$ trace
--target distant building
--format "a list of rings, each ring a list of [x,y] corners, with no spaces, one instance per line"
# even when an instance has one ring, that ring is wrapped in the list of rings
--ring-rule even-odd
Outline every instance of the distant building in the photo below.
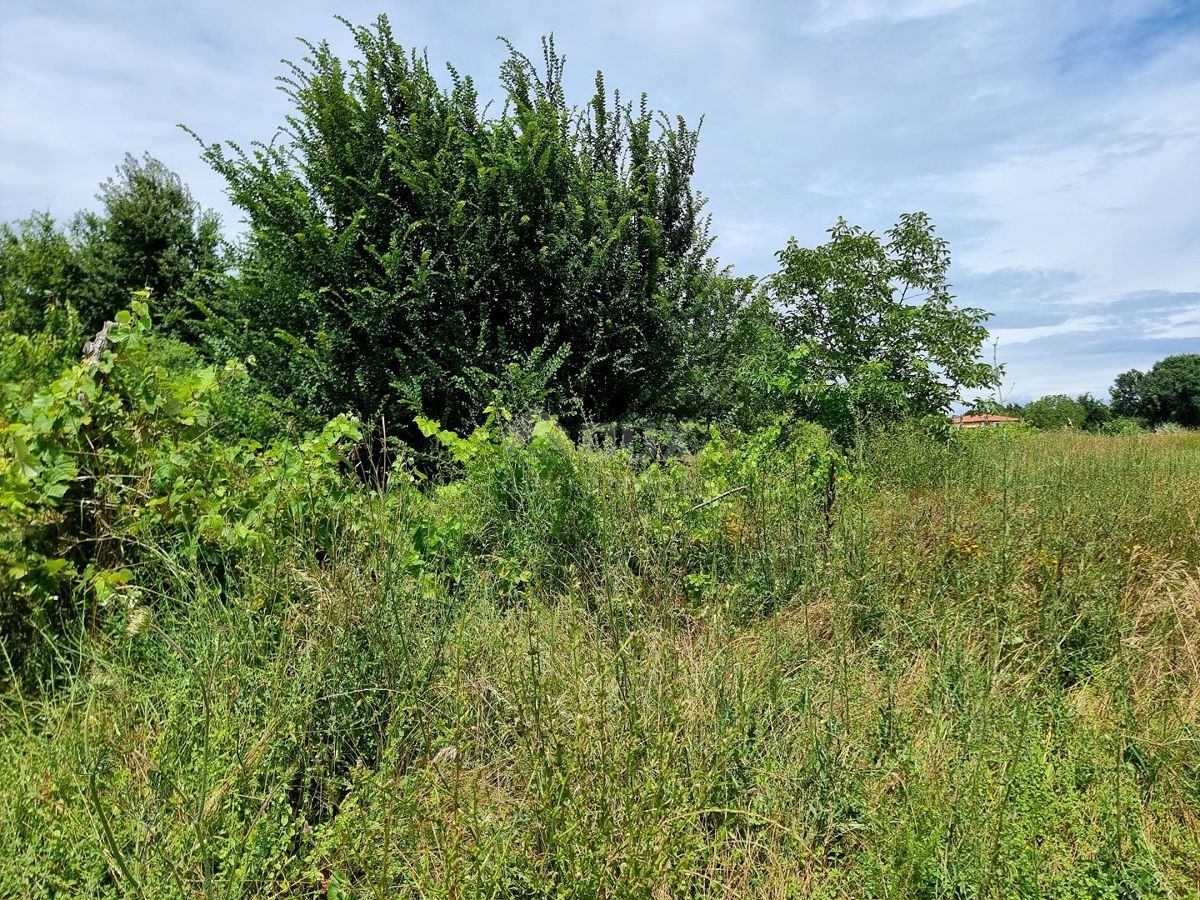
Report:
[[[1020,423],[1022,419],[1017,417],[993,414],[983,414],[981,415],[963,415],[952,418],[951,423],[958,427],[968,429],[989,426]]]

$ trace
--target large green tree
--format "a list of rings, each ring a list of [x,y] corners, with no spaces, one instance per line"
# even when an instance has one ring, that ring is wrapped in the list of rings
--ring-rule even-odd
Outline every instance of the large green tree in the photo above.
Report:
[[[1083,411],[1082,427],[1086,430],[1093,431],[1100,430],[1111,421],[1113,413],[1108,403],[1094,397],[1091,393],[1083,393],[1075,398],[1075,402],[1079,404]]]
[[[231,199],[246,212],[250,227],[240,285],[229,310],[231,349],[251,349],[272,389],[298,398],[319,416],[349,409],[369,420],[411,421],[414,410],[457,426],[470,420],[494,391],[512,380],[543,385],[549,406],[562,413],[576,397],[581,415],[604,420],[677,408],[688,377],[683,361],[695,323],[706,323],[714,272],[702,199],[690,186],[698,131],[608,93],[599,74],[592,101],[580,110],[569,105],[563,87],[563,60],[546,41],[542,66],[512,49],[499,74],[503,103],[484,107],[471,80],[449,68],[446,85],[438,82],[423,55],[399,46],[384,16],[371,27],[351,27],[358,57],[346,63],[320,42],[281,79],[293,106],[285,125],[270,144],[206,146],[206,158],[228,181]]]
[[[1023,418],[1029,424],[1042,430],[1056,430],[1066,428],[1083,428],[1088,422],[1088,407],[1083,403],[1064,394],[1044,396],[1026,405],[1023,411]]]
[[[224,267],[218,217],[202,209],[178,176],[149,154],[140,159],[128,154],[112,176],[100,186],[98,210],[79,213],[63,228],[47,214],[36,214],[12,225],[0,226],[0,329],[28,334],[43,328],[47,310],[67,303],[77,311],[84,329],[94,332],[126,306],[133,292],[149,288],[165,332],[195,338],[195,323],[202,317]]]
[[[0,334],[31,334],[44,328],[47,310],[70,297],[79,281],[77,250],[64,230],[59,227],[48,213],[35,213],[28,218],[14,223],[0,225]]]
[[[1111,390],[1113,411],[1121,415],[1142,417],[1151,424],[1171,422],[1188,427],[1200,427],[1200,354],[1179,354],[1164,358],[1153,365],[1149,371],[1130,370],[1118,376]]]
[[[1141,414],[1140,407],[1141,400],[1140,386],[1145,374],[1139,370],[1133,369],[1120,374],[1116,378],[1113,385],[1110,389],[1111,407],[1113,413],[1118,416],[1125,417],[1137,417]]]
[[[97,327],[127,305],[132,292],[148,288],[165,332],[194,338],[196,321],[202,319],[223,267],[219,218],[214,212],[202,209],[178,175],[148,154],[139,159],[128,153],[114,175],[103,183],[97,196],[101,204],[99,211],[80,214],[73,225],[78,241],[81,281],[74,299],[88,327]]]
[[[988,315],[983,310],[956,305],[949,282],[950,252],[925,213],[906,214],[884,237],[840,220],[830,231],[830,240],[817,248],[803,248],[793,240],[778,254],[779,270],[766,284],[767,295],[778,314],[778,327],[789,355],[789,367],[779,380],[795,398],[797,411],[842,429],[914,416],[945,413],[964,391],[984,389],[995,385],[1000,371],[982,358]]]

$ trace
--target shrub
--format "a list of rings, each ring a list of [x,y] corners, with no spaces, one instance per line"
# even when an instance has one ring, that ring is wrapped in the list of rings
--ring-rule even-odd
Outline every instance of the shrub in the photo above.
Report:
[[[1032,402],[1025,407],[1022,414],[1026,423],[1042,430],[1050,430],[1066,428],[1083,428],[1088,418],[1088,409],[1083,403],[1066,395],[1049,395]]]
[[[39,634],[53,637],[84,618],[93,630],[117,613],[121,620],[144,596],[130,581],[140,545],[153,540],[168,539],[173,551],[195,560],[207,551],[235,554],[252,548],[267,533],[278,539],[280,526],[312,520],[330,500],[345,443],[360,437],[354,423],[340,418],[297,446],[283,440],[264,446],[253,440],[233,441],[213,420],[224,408],[221,392],[247,379],[243,364],[168,369],[150,349],[150,313],[143,295],[98,336],[90,355],[68,367],[49,385],[5,414],[0,433],[0,598],[0,617],[6,636],[6,650],[14,661],[28,655]]]
[[[360,57],[346,64],[324,43],[306,45],[309,54],[282,79],[294,109],[279,139],[247,153],[235,146],[209,145],[205,154],[249,219],[248,255],[228,305],[231,347],[257,355],[266,384],[322,417],[352,410],[365,421],[411,422],[414,410],[462,431],[508,377],[511,364],[530,368],[549,389],[556,413],[570,412],[576,399],[585,414],[607,422],[632,412],[657,412],[676,404],[690,328],[707,318],[712,271],[703,201],[691,186],[697,130],[609,95],[599,74],[592,100],[577,113],[565,99],[562,58],[547,41],[542,68],[513,48],[500,73],[501,106],[481,107],[475,85],[451,68],[448,86],[440,85],[424,56],[397,45],[385,16],[372,27],[350,27]]]
[[[1111,419],[1100,427],[1100,431],[1105,434],[1137,434],[1144,430],[1142,425],[1138,419],[1122,416],[1118,416]]]

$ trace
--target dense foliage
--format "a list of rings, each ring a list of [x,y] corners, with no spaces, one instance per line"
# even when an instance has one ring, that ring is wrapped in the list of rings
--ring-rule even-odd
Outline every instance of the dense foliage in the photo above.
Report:
[[[906,214],[883,236],[839,221],[816,249],[789,242],[769,278],[736,277],[714,260],[702,199],[691,183],[698,131],[607,92],[602,76],[584,108],[566,102],[562,59],[548,41],[540,67],[510,47],[498,106],[482,106],[473,83],[450,68],[445,84],[380,21],[353,31],[359,58],[344,63],[318,43],[284,80],[293,113],[271,144],[204,147],[249,222],[246,238],[231,248],[177,177],[154,159],[128,157],[90,211],[62,227],[43,214],[0,231],[0,895],[407,897],[899,896],[1182,897],[1200,881],[1194,713],[1200,703],[1200,556],[1193,499],[1200,490],[1200,451],[1194,435],[1144,434],[1140,424],[1195,424],[1197,356],[1178,356],[1118,379],[1112,408],[1088,395],[1045,397],[1021,409],[981,400],[979,410],[1015,412],[1033,426],[955,432],[944,416],[963,393],[993,388],[1000,372],[981,358],[987,313],[953,302],[947,247],[923,213]]]
[[[1156,362],[1147,373],[1131,370],[1118,376],[1112,390],[1114,412],[1120,415],[1141,417],[1152,424],[1171,423],[1186,427],[1200,427],[1200,354],[1178,354]]]
[[[1022,411],[1024,420],[1029,424],[1040,429],[1083,428],[1087,418],[1087,410],[1083,403],[1066,395],[1058,394],[1045,396],[1026,405]]]
[[[1147,372],[1130,370],[1117,376],[1110,392],[1111,402],[1106,403],[1086,393],[1074,398],[1062,394],[1048,395],[1024,405],[999,403],[985,400],[976,403],[973,411],[997,412],[1021,417],[1029,425],[1045,430],[1072,428],[1110,433],[1126,433],[1144,428],[1184,428],[1200,426],[1200,354],[1182,354],[1161,359]]]
[[[99,192],[100,210],[79,212],[63,230],[46,214],[36,214],[17,224],[0,226],[0,332],[30,334],[45,328],[47,311],[68,302],[78,314],[83,332],[91,335],[127,305],[133,292],[147,290],[154,298],[163,329],[190,340],[197,337],[195,323],[206,314],[225,266],[218,220],[214,213],[202,210],[178,176],[150,156],[140,160],[128,155],[112,177],[103,183]]]
[[[284,80],[294,110],[278,140],[250,151],[211,145],[205,155],[229,181],[231,198],[247,212],[252,234],[232,307],[238,351],[253,350],[272,389],[297,396],[322,416],[348,410],[369,421],[384,415],[402,426],[416,410],[450,423],[467,424],[497,392],[531,380],[560,412],[578,411],[597,420],[670,411],[680,403],[681,363],[693,323],[706,322],[714,272],[702,200],[691,186],[697,131],[607,93],[600,76],[591,102],[580,112],[568,106],[562,82],[563,62],[548,41],[542,70],[514,49],[501,69],[501,108],[482,107],[473,83],[450,70],[451,85],[441,87],[422,56],[398,46],[384,18],[373,27],[352,29],[361,58],[345,65],[322,42]]]
[[[997,371],[980,358],[988,314],[980,309],[955,307],[948,282],[949,250],[924,214],[904,215],[884,239],[841,220],[830,232],[831,241],[815,249],[801,248],[793,239],[779,255],[780,271],[769,279],[767,297],[777,310],[786,363],[781,374],[782,387],[795,401],[794,413],[846,427],[855,422],[897,421],[904,418],[943,414],[964,390],[985,389],[995,384]]]
[[[1187,897],[1200,876],[1195,820],[1197,753],[1191,712],[1200,700],[1200,587],[1193,498],[1200,489],[1200,450],[1194,435],[1095,436],[994,431],[956,434],[948,446],[907,430],[884,436],[844,469],[818,429],[715,436],[695,455],[640,468],[626,454],[577,448],[551,423],[512,435],[498,421],[482,433],[450,434],[426,421],[456,475],[431,487],[393,476],[384,495],[345,480],[336,510],[322,494],[307,502],[302,469],[278,477],[299,504],[297,521],[326,523],[323,542],[302,529],[270,529],[258,552],[237,554],[223,571],[199,563],[202,537],[165,534],[145,543],[114,600],[128,611],[66,655],[77,674],[65,689],[10,694],[0,712],[0,887],[17,896],[606,896]]]
[[[572,108],[563,91],[563,60],[547,40],[540,68],[513,47],[501,70],[502,106],[481,106],[474,85],[450,68],[448,85],[439,84],[422,55],[401,48],[383,17],[372,27],[350,27],[360,56],[346,64],[321,42],[282,81],[294,108],[277,140],[250,150],[214,143],[203,151],[247,215],[250,232],[233,251],[223,245],[215,215],[202,210],[176,175],[154,159],[129,157],[99,190],[100,209],[78,213],[65,229],[40,214],[0,232],[0,399],[3,616],[14,677],[25,663],[41,674],[64,635],[103,627],[113,597],[143,541],[174,535],[211,549],[220,533],[217,571],[233,563],[234,544],[248,544],[279,494],[263,487],[296,460],[326,477],[341,456],[315,457],[358,433],[343,413],[393,441],[368,440],[356,450],[355,469],[374,479],[418,456],[422,476],[434,471],[427,438],[471,432],[485,414],[521,427],[550,412],[577,434],[637,435],[653,458],[696,450],[708,426],[769,436],[815,421],[844,446],[882,424],[944,412],[960,390],[991,384],[997,371],[979,360],[985,313],[955,307],[948,289],[949,251],[922,214],[906,215],[885,238],[839,222],[826,245],[806,251],[793,242],[780,255],[781,272],[762,283],[730,275],[712,257],[703,200],[691,184],[698,131],[608,93],[600,74],[590,103]],[[151,333],[148,301],[159,319]]]
[[[145,299],[135,301],[96,339],[81,362],[69,364],[52,381],[0,413],[0,625],[10,674],[45,675],[61,650],[56,640],[85,626],[91,630],[125,621],[143,593],[129,585],[131,564],[146,560],[144,542],[155,541],[157,553],[186,553],[177,561],[201,565],[207,550],[219,551],[220,564],[289,527],[303,527],[313,540],[312,504],[326,492],[343,456],[337,445],[361,436],[346,419],[333,419],[319,434],[301,443],[279,440],[265,446],[250,436],[264,417],[245,388],[246,367],[233,362],[220,367],[201,364],[186,347],[152,339]],[[303,511],[293,504],[302,495]]]
[[[321,43],[283,79],[294,110],[276,141],[245,150],[212,144],[205,153],[249,218],[251,235],[227,312],[230,352],[254,353],[269,387],[322,417],[343,411],[404,426],[414,410],[461,428],[497,397],[510,407],[540,406],[573,422],[672,416],[764,421],[784,410],[832,421],[862,415],[943,412],[960,389],[988,386],[996,373],[978,360],[985,314],[953,306],[947,281],[948,251],[923,215],[905,216],[884,242],[874,235],[839,223],[829,244],[813,252],[792,245],[780,255],[782,270],[764,292],[723,272],[712,258],[703,201],[691,184],[698,134],[685,123],[609,96],[598,73],[595,94],[583,108],[569,106],[563,87],[563,60],[547,41],[541,68],[514,49],[501,71],[502,106],[481,108],[474,84],[451,69],[449,86],[439,85],[423,56],[397,45],[385,18],[371,28],[352,28],[360,57],[346,65]]]
[[[345,63],[321,42],[281,80],[294,108],[275,140],[249,149],[212,143],[203,150],[246,215],[250,231],[234,252],[223,248],[214,215],[202,211],[176,176],[152,158],[128,158],[100,191],[101,210],[78,214],[65,230],[41,214],[0,233],[0,317],[5,335],[40,335],[62,349],[95,332],[137,290],[149,290],[163,331],[197,346],[213,363],[253,358],[252,378],[311,429],[341,412],[414,441],[413,416],[419,413],[457,428],[469,428],[495,402],[517,412],[551,412],[568,424],[690,419],[760,428],[783,414],[819,420],[846,439],[870,423],[945,412],[962,390],[988,387],[999,374],[980,360],[986,314],[953,304],[948,282],[949,250],[923,214],[906,215],[884,238],[840,222],[825,245],[809,251],[792,242],[779,254],[780,272],[763,282],[731,276],[713,257],[703,198],[691,184],[699,131],[607,91],[599,73],[593,98],[581,108],[567,103],[561,58],[547,40],[540,67],[513,48],[500,73],[501,104],[483,106],[472,82],[449,67],[447,85],[438,81],[424,56],[400,47],[383,17],[372,27],[351,27],[359,57]]]

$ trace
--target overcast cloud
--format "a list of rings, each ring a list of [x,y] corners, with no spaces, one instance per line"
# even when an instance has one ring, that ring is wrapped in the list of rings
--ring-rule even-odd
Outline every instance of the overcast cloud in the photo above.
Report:
[[[596,68],[628,97],[647,90],[653,105],[694,120],[704,115],[697,183],[708,196],[721,258],[742,273],[766,274],[789,235],[812,245],[838,217],[883,230],[903,212],[924,208],[952,244],[955,288],[962,302],[994,311],[993,332],[1014,399],[1061,391],[1105,394],[1115,373],[1179,352],[1200,352],[1200,0],[1081,0],[1077,2],[936,0],[822,0],[754,4],[729,0],[604,1],[591,3],[397,2],[337,3],[336,11],[359,23],[387,11],[398,38],[474,76],[485,94],[494,87],[503,34],[533,55],[542,33],[554,32],[577,103],[586,99]],[[209,140],[270,138],[285,113],[285,99],[273,88],[281,58],[303,54],[294,37],[325,38],[344,51],[348,42],[329,5],[312,2],[8,2],[0,14],[0,218],[12,220],[39,208],[63,217],[94,202],[96,188],[126,152],[151,152],[181,174],[201,202],[222,212],[231,231],[238,220],[181,121]]]

